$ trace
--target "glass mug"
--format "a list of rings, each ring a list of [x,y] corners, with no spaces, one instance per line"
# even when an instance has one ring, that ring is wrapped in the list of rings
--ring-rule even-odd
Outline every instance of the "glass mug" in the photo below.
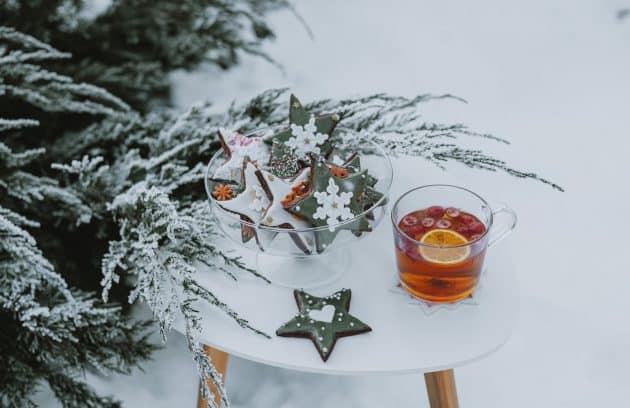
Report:
[[[485,199],[473,192],[461,187],[450,185],[427,185],[414,188],[403,194],[395,203],[391,212],[399,277],[402,287],[413,296],[432,302],[454,302],[468,297],[476,287],[483,265],[486,249],[509,234],[515,227],[517,220],[515,212],[504,205],[493,210]],[[499,217],[504,218],[502,226],[497,225]]]

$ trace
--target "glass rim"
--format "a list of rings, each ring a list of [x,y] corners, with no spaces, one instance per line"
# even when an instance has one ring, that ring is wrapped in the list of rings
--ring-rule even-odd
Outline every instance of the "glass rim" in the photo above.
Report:
[[[217,201],[213,198],[209,189],[209,173],[211,165],[224,154],[223,149],[218,149],[213,155],[207,165],[204,174],[204,185],[208,198],[212,205],[213,213],[215,208],[232,218],[243,226],[265,231],[289,233],[300,233],[315,232],[327,230],[335,230],[338,228],[352,223],[376,209],[388,199],[389,194],[393,180],[393,166],[390,157],[380,145],[372,141],[369,141],[370,145],[375,148],[385,160],[387,171],[387,179],[385,182],[384,191],[380,191],[383,195],[374,205],[351,218],[334,224],[315,227],[303,228],[295,228],[297,229],[268,226],[263,224],[246,221],[238,217],[238,214],[225,209],[219,205]],[[245,137],[254,137],[264,133],[269,130],[282,128],[287,126],[281,125],[269,126],[254,129],[243,134]],[[361,132],[342,126],[337,126],[335,130],[343,130],[357,133]]]
[[[399,197],[396,200],[392,206],[390,217],[392,223],[396,231],[414,243],[420,246],[434,248],[443,249],[458,248],[470,246],[482,240],[489,232],[493,223],[493,213],[490,205],[483,197],[467,188],[455,185],[447,184],[430,184],[428,185],[423,185],[412,188],[408,190]],[[401,230],[394,218],[394,214],[402,199],[408,195],[419,190],[433,187],[444,187],[459,190],[470,194],[478,199],[490,210],[489,215],[489,220],[484,233],[474,240],[462,244],[447,246],[434,245],[423,243],[411,237]]]

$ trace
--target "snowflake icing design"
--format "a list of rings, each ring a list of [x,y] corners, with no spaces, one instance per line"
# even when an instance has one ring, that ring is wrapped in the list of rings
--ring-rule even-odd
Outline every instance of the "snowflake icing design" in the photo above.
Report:
[[[343,192],[339,193],[339,186],[336,185],[332,178],[330,178],[325,192],[315,192],[314,195],[319,205],[313,215],[314,219],[326,220],[326,222],[329,226],[330,231],[334,231],[333,225],[341,221],[348,220],[354,216],[351,210],[348,206],[353,195],[351,192]]]
[[[264,190],[261,186],[253,186],[253,198],[250,204],[249,203],[249,208],[260,213],[269,207],[270,203]]]
[[[292,137],[286,141],[286,145],[292,149],[299,158],[305,158],[309,152],[318,155],[321,153],[320,147],[329,137],[327,134],[318,132],[315,123],[315,119],[312,115],[307,124],[301,126],[294,124],[290,124]]]

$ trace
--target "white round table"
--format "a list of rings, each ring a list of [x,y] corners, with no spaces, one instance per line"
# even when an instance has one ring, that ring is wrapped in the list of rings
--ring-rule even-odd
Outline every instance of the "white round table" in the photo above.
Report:
[[[432,407],[456,407],[457,403],[452,373],[452,368],[472,362],[490,354],[500,348],[508,339],[517,316],[518,292],[514,271],[509,258],[501,252],[502,243],[495,247],[489,248],[479,290],[474,297],[474,302],[465,302],[453,308],[440,308],[430,313],[416,301],[396,288],[397,280],[392,234],[390,220],[386,216],[381,225],[366,237],[350,246],[351,266],[339,280],[331,284],[307,291],[316,296],[327,296],[342,288],[351,288],[350,313],[372,327],[372,332],[339,339],[327,362],[323,362],[310,339],[275,337],[275,330],[298,313],[292,289],[268,284],[245,273],[240,274],[238,283],[218,272],[200,269],[197,278],[200,284],[208,288],[222,301],[228,304],[255,327],[271,335],[269,339],[242,328],[223,313],[207,304],[198,305],[204,316],[202,323],[202,341],[211,348],[257,362],[287,369],[335,375],[358,375],[419,372],[429,373],[426,378]],[[392,200],[414,183],[400,176],[395,181],[391,196]],[[174,325],[179,330],[183,330],[183,323],[179,321]]]

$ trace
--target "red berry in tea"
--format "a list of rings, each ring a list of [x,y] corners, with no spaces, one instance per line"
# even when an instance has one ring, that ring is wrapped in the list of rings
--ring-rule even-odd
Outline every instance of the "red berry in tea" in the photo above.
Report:
[[[423,217],[422,224],[423,226],[429,228],[434,226],[435,222],[436,221],[432,218],[428,217],[424,218]]]
[[[482,223],[478,221],[473,221],[475,222],[471,222],[468,226],[470,230],[473,234],[480,234],[484,232],[485,228],[485,227]]]
[[[452,207],[448,207],[445,211],[446,215],[450,218],[456,218],[460,216],[460,211],[456,208]]]
[[[452,224],[449,220],[443,219],[439,219],[435,224],[436,228],[441,229],[449,229],[452,225]]]
[[[418,220],[415,216],[411,215],[409,215],[404,217],[403,218],[401,222],[401,223],[406,226],[412,226],[418,224]]]
[[[483,235],[486,229],[485,225],[475,216],[461,209],[454,207],[445,207],[436,205],[409,213],[402,217],[399,223],[399,228],[412,239],[417,240],[421,239],[420,235],[425,234],[434,229],[442,229],[454,231],[463,236],[470,241],[474,235],[478,236]]]
[[[432,206],[423,211],[427,214],[425,215],[436,218],[442,217],[444,214],[444,208],[440,206]]]

